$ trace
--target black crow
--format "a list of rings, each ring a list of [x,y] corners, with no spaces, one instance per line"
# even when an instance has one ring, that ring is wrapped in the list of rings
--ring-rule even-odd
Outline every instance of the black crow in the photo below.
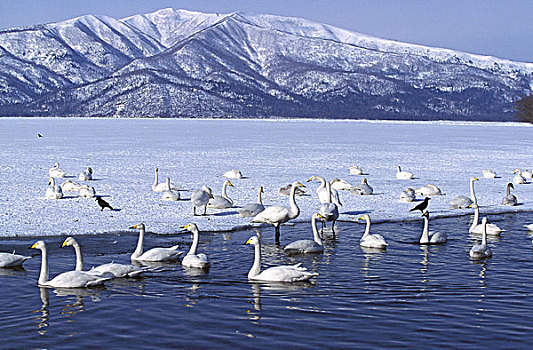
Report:
[[[422,212],[428,207],[429,201],[432,198],[426,197],[422,203],[420,203],[411,209],[409,210],[411,211],[420,210]]]
[[[103,209],[107,207],[108,208],[111,210],[114,210],[109,203],[102,198],[98,196],[94,198],[95,199],[100,207],[101,207],[101,211],[103,211]]]

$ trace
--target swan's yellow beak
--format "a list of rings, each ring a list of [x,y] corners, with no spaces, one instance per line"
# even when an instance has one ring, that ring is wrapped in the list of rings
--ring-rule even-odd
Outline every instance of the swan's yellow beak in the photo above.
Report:
[[[67,241],[65,240],[62,245],[61,247],[63,247],[67,246]]]
[[[242,245],[250,244],[251,240],[251,238],[250,238]]]
[[[317,213],[317,217],[320,218],[324,219],[324,215],[323,217],[320,213]]]
[[[232,187],[234,187],[234,186],[228,179],[228,185]]]
[[[138,225],[134,225],[134,226],[129,227],[129,229],[137,229]]]
[[[185,229],[188,229],[190,226],[190,224],[188,224],[182,227]]]
[[[478,178],[474,178],[474,181],[479,181],[479,179]]]
[[[300,182],[298,182],[298,186],[301,187],[305,187],[305,185],[304,185]]]
[[[364,216],[362,216],[357,219],[359,220],[363,220],[364,218]]]
[[[314,177],[314,176],[310,178],[306,181],[309,182],[313,181]]]
[[[34,249],[37,247],[37,243],[35,243],[29,248]]]

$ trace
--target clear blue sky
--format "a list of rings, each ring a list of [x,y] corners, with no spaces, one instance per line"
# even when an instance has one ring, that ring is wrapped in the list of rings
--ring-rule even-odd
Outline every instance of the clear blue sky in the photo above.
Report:
[[[272,0],[266,1],[246,0],[35,0],[0,0],[0,29],[59,21],[87,14],[107,15],[116,18],[122,18],[135,14],[152,12],[165,7],[181,8],[203,12],[229,13],[239,11],[258,14],[270,14],[299,17],[322,23],[326,23],[350,30],[389,39],[500,57],[529,62],[533,62],[533,0],[328,0]]]

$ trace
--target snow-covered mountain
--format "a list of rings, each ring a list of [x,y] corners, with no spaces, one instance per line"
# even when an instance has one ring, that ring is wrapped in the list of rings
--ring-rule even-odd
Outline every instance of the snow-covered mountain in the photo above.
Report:
[[[0,31],[0,115],[155,117],[296,117],[343,118],[502,120],[512,120],[514,113],[512,102],[533,93],[533,63],[525,63],[380,39],[301,19],[267,15],[207,14],[182,10],[164,9],[150,14],[133,16],[119,20],[103,16],[85,16],[62,22]]]

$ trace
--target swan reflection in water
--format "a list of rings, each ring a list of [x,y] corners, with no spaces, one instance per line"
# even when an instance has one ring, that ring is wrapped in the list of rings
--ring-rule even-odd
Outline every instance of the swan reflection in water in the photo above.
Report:
[[[361,270],[364,277],[368,279],[369,278],[376,278],[380,276],[370,274],[371,270],[372,270],[371,266],[371,262],[381,260],[384,256],[387,250],[380,248],[372,248],[360,246],[360,249],[363,251],[365,260],[363,263],[363,266]],[[374,272],[378,272],[375,269]]]
[[[46,334],[49,324],[48,322],[50,314],[49,309],[49,293],[48,288],[39,287],[40,291],[40,296],[42,305],[40,309],[31,312],[36,314],[40,313],[41,314],[32,318],[37,321],[38,335],[42,335]]]

